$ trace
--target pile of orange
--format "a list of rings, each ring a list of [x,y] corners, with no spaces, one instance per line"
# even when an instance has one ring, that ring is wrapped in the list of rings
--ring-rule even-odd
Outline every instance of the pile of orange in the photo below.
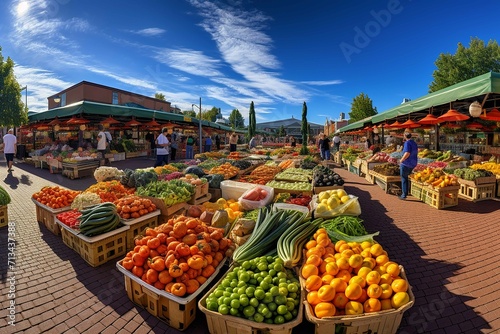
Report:
[[[314,311],[315,316],[319,318],[342,315],[357,315],[391,309],[397,309],[411,301],[408,293],[409,285],[406,279],[400,276],[401,268],[398,263],[390,260],[386,252],[380,244],[367,241],[360,244],[355,242],[348,242],[341,240],[333,244],[324,228],[320,228],[314,234],[312,239],[305,244],[305,262],[301,269],[301,275],[304,287],[307,291],[307,301]]]

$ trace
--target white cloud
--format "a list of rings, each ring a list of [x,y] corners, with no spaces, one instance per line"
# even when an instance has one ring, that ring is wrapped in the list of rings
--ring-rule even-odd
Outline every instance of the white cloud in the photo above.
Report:
[[[344,81],[340,80],[331,80],[327,81],[303,81],[304,84],[312,85],[317,86],[334,85],[336,85],[344,83]]]
[[[162,34],[166,32],[166,30],[159,28],[144,28],[146,29],[136,30],[128,30],[132,33],[140,35],[149,37],[162,35]]]
[[[181,49],[177,50],[164,48],[155,50],[154,57],[157,61],[175,69],[197,76],[208,77],[215,77],[222,76],[222,73],[216,68],[220,65],[220,61],[205,55],[202,52],[188,49]]]

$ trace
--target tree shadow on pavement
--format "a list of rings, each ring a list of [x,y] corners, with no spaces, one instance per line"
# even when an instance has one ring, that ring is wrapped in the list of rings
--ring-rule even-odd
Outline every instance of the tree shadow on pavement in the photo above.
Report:
[[[463,266],[458,263],[453,263],[430,258],[409,235],[398,226],[400,222],[396,222],[388,215],[388,209],[393,210],[393,206],[387,208],[376,198],[372,198],[372,194],[357,187],[352,187],[350,182],[345,184],[345,190],[350,194],[358,196],[362,210],[361,217],[368,233],[379,231],[380,235],[375,238],[389,254],[389,258],[403,266],[415,298],[414,306],[405,312],[398,333],[402,334],[417,333],[431,333],[446,328],[446,332],[456,324],[456,333],[467,331],[457,325],[466,319],[470,323],[474,323],[476,327],[469,329],[478,331],[491,328],[487,321],[474,311],[475,310],[466,303],[475,298],[468,296],[468,291],[462,291],[459,295],[447,289],[451,286],[453,291],[460,291],[460,287],[453,282],[453,277]],[[423,205],[418,201],[399,201],[397,197],[384,193],[381,197],[385,195],[394,197],[394,206]],[[392,199],[388,200],[384,197],[384,203],[392,203]],[[434,224],[434,222],[423,222],[421,223]],[[424,210],[436,210],[429,207]],[[367,183],[362,186],[371,186]]]

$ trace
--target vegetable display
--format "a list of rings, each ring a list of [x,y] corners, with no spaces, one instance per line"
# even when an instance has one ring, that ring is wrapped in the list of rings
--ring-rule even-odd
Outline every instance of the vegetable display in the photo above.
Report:
[[[478,178],[483,177],[489,177],[494,175],[492,172],[484,169],[463,168],[459,168],[454,170],[454,175],[458,177],[463,179],[472,181]]]
[[[116,200],[114,203],[116,206],[117,213],[121,218],[126,219],[135,219],[145,215],[156,210],[156,205],[149,199],[133,195],[129,195]]]
[[[317,165],[317,166],[313,168],[313,183],[315,187],[334,186],[340,186],[344,185],[344,181],[341,176],[332,170],[326,167],[321,165]]]
[[[90,192],[82,192],[75,197],[71,205],[71,208],[74,209],[82,210],[86,207],[96,205],[102,202],[101,198],[98,194]]]
[[[164,201],[166,206],[171,206],[175,204],[180,203],[187,202],[192,196],[195,192],[195,187],[189,183],[179,180],[175,179],[167,182],[162,181],[158,181],[152,182],[145,186],[136,189],[136,195],[141,196],[148,196],[153,197],[160,198]]]
[[[117,228],[120,223],[120,218],[117,213],[116,206],[112,203],[107,202],[82,210],[77,226],[81,234],[90,237],[109,232]]]
[[[57,219],[64,224],[72,228],[76,229],[78,228],[79,220],[78,220],[81,215],[81,212],[77,210],[70,210],[57,214],[56,217]]]
[[[0,206],[4,206],[10,204],[11,200],[11,198],[10,196],[4,188],[0,186]]]
[[[81,191],[77,191],[65,189],[58,186],[45,186],[40,191],[33,194],[32,198],[38,202],[51,208],[56,209],[62,208],[70,206],[74,199]]]
[[[130,194],[133,194],[134,190],[133,188],[127,188],[118,181],[114,180],[110,181],[99,182],[91,186],[84,191],[86,192],[90,192],[98,194],[103,202],[113,202],[120,198]]]
[[[312,186],[310,182],[292,182],[280,181],[272,180],[266,183],[267,186],[279,189],[301,191],[308,192],[312,191]]]
[[[120,180],[121,176],[125,173],[121,170],[120,170],[115,167],[103,166],[99,166],[94,172],[94,178],[95,178],[97,182],[116,180]]]

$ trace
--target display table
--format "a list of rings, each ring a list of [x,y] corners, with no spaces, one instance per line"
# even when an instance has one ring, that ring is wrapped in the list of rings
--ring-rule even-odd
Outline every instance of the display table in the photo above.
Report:
[[[400,190],[401,188],[401,177],[399,176],[388,176],[380,174],[372,170],[367,171],[372,178],[373,176],[374,183],[375,183],[381,187],[387,194],[391,188],[391,186],[397,186]]]
[[[92,176],[95,170],[95,169],[99,167],[99,160],[92,159],[94,160],[84,160],[76,162],[62,162],[62,174],[67,177],[71,179],[80,178],[86,176]]]
[[[460,187],[459,185],[453,186],[449,186],[441,188],[433,188],[426,184],[421,183],[410,179],[411,187],[411,195],[417,198],[423,202],[437,209],[442,209],[450,207],[457,206],[458,204],[459,191]]]

